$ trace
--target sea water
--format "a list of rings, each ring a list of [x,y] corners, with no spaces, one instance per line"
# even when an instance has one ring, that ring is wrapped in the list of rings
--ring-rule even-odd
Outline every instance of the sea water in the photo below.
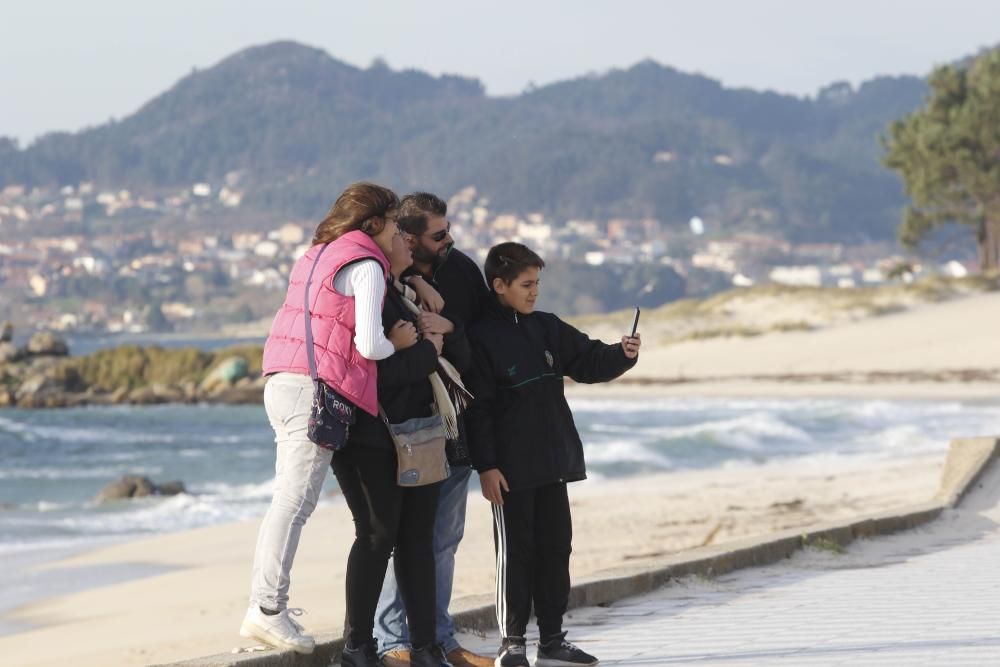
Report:
[[[82,585],[35,569],[38,564],[107,543],[236,520],[261,518],[269,502],[274,468],[274,441],[262,406],[165,405],[97,407],[45,410],[0,409],[0,580],[0,612],[33,599]],[[936,454],[943,456],[950,438],[1000,433],[1000,404],[947,401],[688,399],[667,398],[621,399],[573,398],[570,402],[584,443],[590,478],[604,480],[668,471],[756,465],[782,460],[818,459],[824,466],[866,458],[878,460]],[[182,480],[189,492],[177,496],[98,504],[93,499],[105,484],[125,474],[145,475],[155,482]],[[105,577],[120,579],[141,573],[95,571],[86,573],[91,585]],[[326,482],[327,492],[337,487],[331,473]]]

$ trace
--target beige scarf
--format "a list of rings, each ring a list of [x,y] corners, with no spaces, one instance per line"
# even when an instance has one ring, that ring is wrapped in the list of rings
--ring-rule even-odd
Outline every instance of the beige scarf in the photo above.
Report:
[[[450,362],[441,355],[437,360],[437,369],[428,376],[431,384],[438,414],[442,417],[447,439],[455,439],[459,438],[458,416],[473,398],[472,394],[465,388],[460,374]],[[418,315],[422,312],[417,303],[417,295],[411,288],[394,279],[393,284],[402,297],[402,301],[413,314]]]

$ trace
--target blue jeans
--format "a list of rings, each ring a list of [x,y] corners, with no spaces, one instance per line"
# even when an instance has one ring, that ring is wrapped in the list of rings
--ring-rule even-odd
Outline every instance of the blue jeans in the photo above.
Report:
[[[456,552],[464,533],[469,478],[472,470],[469,466],[453,466],[449,477],[441,487],[434,528],[433,545],[435,562],[436,592],[436,642],[440,644],[446,653],[458,648],[453,621],[448,611],[451,598]],[[380,655],[392,650],[410,648],[410,640],[405,610],[395,577],[393,565],[390,561],[376,611],[374,635],[378,642]]]

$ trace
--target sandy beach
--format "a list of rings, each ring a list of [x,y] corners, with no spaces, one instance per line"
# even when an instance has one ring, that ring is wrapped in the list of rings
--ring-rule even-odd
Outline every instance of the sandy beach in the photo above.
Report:
[[[1000,293],[982,293],[944,302],[918,305],[902,312],[862,319],[806,331],[792,331],[755,336],[718,337],[665,344],[661,341],[670,335],[669,325],[654,323],[646,337],[641,364],[623,380],[597,389],[619,395],[654,392],[667,396],[740,396],[984,400],[1000,400],[1000,345],[996,334],[1000,329]],[[769,318],[782,320],[800,316],[795,303],[783,312],[780,304],[769,304]],[[608,340],[621,335],[610,322],[592,325],[590,333]]]
[[[771,376],[831,373],[905,373],[1000,369],[1000,350],[996,333],[1000,328],[1000,293],[987,293],[938,304],[918,306],[909,311],[813,331],[799,331],[744,338],[721,338],[704,341],[688,341],[649,350],[638,376],[651,377],[655,375],[699,379],[740,376]]]
[[[901,461],[831,465],[818,461],[802,465],[775,464],[734,469],[676,473],[613,481],[588,481],[571,486],[574,526],[573,576],[580,577],[625,564],[639,564],[682,549],[889,508],[927,499],[935,492],[942,458],[928,457]],[[9,665],[143,665],[231,651],[234,647],[251,645],[236,634],[245,609],[251,556],[258,522],[249,521],[159,536],[102,549],[55,564],[60,569],[115,566],[141,573],[145,565],[155,574],[39,602],[20,609],[8,619],[35,628],[0,638],[0,653]],[[335,632],[342,627],[344,567],[353,529],[347,506],[337,497],[316,512],[304,533],[293,575],[291,603],[309,611],[302,621],[313,632]],[[466,536],[458,555],[454,609],[463,608],[463,599],[493,590],[492,536],[488,504],[478,494],[470,498]]]
[[[657,346],[650,335],[640,363],[627,382],[594,389],[572,387],[579,395],[840,397],[1000,400],[1000,381],[988,374],[1000,370],[1000,294],[985,294],[818,330],[768,334],[749,338],[721,338]],[[636,564],[687,548],[888,509],[930,499],[936,490],[944,454],[893,459],[808,459],[612,480],[592,480],[571,486],[574,521],[573,577],[580,577],[625,564]],[[236,634],[247,600],[250,563],[258,522],[254,520],[164,535],[96,550],[49,566],[68,574],[113,568],[133,578],[22,606],[4,619],[29,628],[0,638],[0,651],[7,665],[144,665],[225,652],[248,644]],[[293,575],[291,604],[309,611],[301,620],[312,632],[338,632],[343,622],[344,567],[354,528],[342,499],[334,496],[318,510],[305,529]],[[488,504],[477,494],[470,499],[466,536],[458,555],[454,610],[493,590],[492,541]],[[988,433],[955,433],[955,437]]]

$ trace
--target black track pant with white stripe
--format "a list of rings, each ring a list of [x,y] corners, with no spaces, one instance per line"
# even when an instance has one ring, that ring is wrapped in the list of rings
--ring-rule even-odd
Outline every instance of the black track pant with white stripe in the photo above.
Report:
[[[569,566],[572,536],[572,525],[566,483],[556,483],[537,488],[504,493],[504,506],[493,505],[494,531],[497,565],[496,612],[502,637],[524,637],[533,603],[541,638],[553,637],[561,632],[563,616],[567,608],[570,587]]]

